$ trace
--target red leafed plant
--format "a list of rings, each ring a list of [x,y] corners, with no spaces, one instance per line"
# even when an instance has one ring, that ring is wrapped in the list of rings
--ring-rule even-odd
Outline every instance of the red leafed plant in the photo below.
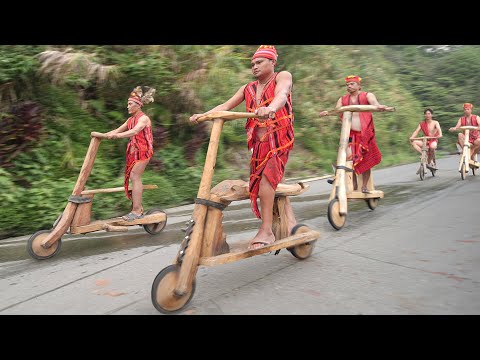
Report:
[[[12,166],[12,160],[19,154],[26,151],[33,146],[40,136],[43,128],[41,112],[42,108],[38,103],[32,102],[25,102],[14,105],[9,112],[0,114],[1,119],[0,134],[0,166],[5,168]]]

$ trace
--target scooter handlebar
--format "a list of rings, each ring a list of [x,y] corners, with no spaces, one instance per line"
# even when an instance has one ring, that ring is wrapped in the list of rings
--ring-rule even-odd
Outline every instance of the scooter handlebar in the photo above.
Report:
[[[91,132],[91,137],[96,137],[102,139],[107,139],[107,138],[106,134],[98,132]]]
[[[343,106],[336,109],[330,110],[328,110],[326,115],[323,116],[328,116],[337,115],[341,113],[347,112],[394,112],[396,111],[395,107],[388,107],[384,109],[378,109],[376,105],[346,105],[348,106]]]
[[[244,118],[252,118],[259,117],[254,113],[243,112],[221,111],[216,111],[201,117],[196,120],[198,122],[202,122],[212,120],[219,118],[226,120],[232,120]]]
[[[408,140],[412,141],[414,140],[433,139],[437,139],[440,137],[430,136],[425,136],[423,137],[419,137],[411,138]]]

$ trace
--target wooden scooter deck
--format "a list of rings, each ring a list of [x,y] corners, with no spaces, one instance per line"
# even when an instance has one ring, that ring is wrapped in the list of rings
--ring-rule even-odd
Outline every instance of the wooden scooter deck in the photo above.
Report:
[[[347,192],[347,199],[363,199],[380,198],[384,198],[384,192],[379,190],[370,190],[370,193],[364,193],[360,191],[354,190],[356,191]]]
[[[473,167],[477,169],[480,167],[480,162],[478,162],[473,160],[469,160],[469,167]]]
[[[265,246],[258,249],[250,250],[248,248],[249,240],[239,241],[230,245],[230,252],[228,253],[210,257],[204,257],[199,259],[199,265],[212,266],[234,262],[243,259],[289,247],[297,246],[312,241],[317,240],[320,236],[319,232],[313,230],[306,232],[293,235],[276,241],[270,245]]]
[[[81,226],[72,227],[70,233],[73,234],[80,234],[92,232],[100,230],[105,229],[105,225],[108,225],[116,227],[120,226],[125,227],[136,225],[140,225],[157,223],[166,221],[166,213],[155,213],[153,214],[146,215],[140,219],[129,221],[124,220],[120,217],[104,220],[100,220],[94,221],[89,224]]]

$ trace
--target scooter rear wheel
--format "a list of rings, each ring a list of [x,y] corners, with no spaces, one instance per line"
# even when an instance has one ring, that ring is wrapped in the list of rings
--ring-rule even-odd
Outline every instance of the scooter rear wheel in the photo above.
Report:
[[[379,198],[371,198],[366,200],[368,206],[371,210],[375,210],[378,205],[379,201]]]
[[[155,235],[161,232],[165,227],[167,222],[167,217],[166,220],[158,223],[146,224],[142,225],[145,231],[151,235]],[[157,209],[151,209],[144,214],[146,215],[150,215],[156,213],[162,213],[166,214],[163,210]]]
[[[293,256],[301,260],[303,260],[311,256],[315,246],[316,240],[315,240],[292,247],[286,249],[291,252]],[[291,230],[291,235],[298,233],[303,233],[311,231],[311,230],[307,225],[303,224],[298,224]]]

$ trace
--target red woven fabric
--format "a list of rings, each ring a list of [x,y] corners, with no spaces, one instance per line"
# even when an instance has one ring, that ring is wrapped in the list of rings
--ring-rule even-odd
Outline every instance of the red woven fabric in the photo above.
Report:
[[[275,119],[269,119],[263,124],[259,122],[257,118],[248,119],[245,127],[247,134],[247,140],[248,148],[252,151],[252,155],[250,165],[250,177],[249,188],[252,210],[257,218],[261,218],[257,203],[259,187],[262,175],[265,175],[275,191],[278,184],[283,179],[286,164],[288,160],[288,154],[294,143],[294,133],[293,128],[294,118],[291,100],[291,94],[289,94],[287,101],[284,107],[278,110],[275,115]],[[262,93],[262,100],[260,104],[256,105],[256,92],[258,85],[258,81],[250,82],[245,88],[244,92],[247,112],[254,112],[257,108],[269,105],[273,99],[276,85],[275,79],[277,74],[276,72],[274,77],[265,87]],[[259,126],[266,127],[266,132],[262,139],[257,139],[256,130]]]
[[[438,129],[434,134],[430,134],[428,129],[428,125],[426,121],[422,121],[420,124],[421,129],[425,137],[433,136],[438,136]],[[439,139],[429,139],[428,138],[427,143],[428,148],[432,142],[437,142],[438,145]]]
[[[257,142],[255,145],[251,163],[249,188],[252,210],[258,219],[262,217],[259,210],[257,201],[260,183],[262,176],[267,178],[273,189],[276,189],[278,185],[281,181],[284,175],[286,163],[288,162],[289,150],[285,150],[277,153],[277,155],[271,157],[262,165],[260,165],[266,157],[270,150],[268,142]]]
[[[361,124],[361,132],[351,130],[350,135],[351,139],[352,139],[349,145],[352,151],[353,170],[358,174],[361,174],[375,166],[381,162],[382,156],[375,139],[375,131],[372,113],[370,112],[359,112]],[[360,92],[358,98],[358,103],[361,105],[369,105],[366,92]],[[350,100],[350,93],[342,97],[342,106],[351,105]],[[343,114],[339,117],[343,118]]]
[[[277,60],[278,56],[277,52],[274,46],[272,45],[261,45],[252,57],[252,60],[259,57],[275,60]]]
[[[130,138],[126,151],[126,161],[124,181],[125,194],[128,199],[131,199],[131,194],[129,190],[129,182],[131,170],[138,161],[142,161],[149,160],[153,155],[153,136],[151,127],[146,127],[136,135]],[[138,112],[135,116],[129,117],[127,125],[129,130],[135,127],[140,117],[145,114],[143,112]]]
[[[477,115],[471,115],[471,120],[469,123],[466,119],[466,117],[462,117],[461,120],[461,126],[478,126]],[[469,135],[469,142],[473,144],[473,142],[479,138],[480,138],[480,134],[479,130],[470,130]]]

